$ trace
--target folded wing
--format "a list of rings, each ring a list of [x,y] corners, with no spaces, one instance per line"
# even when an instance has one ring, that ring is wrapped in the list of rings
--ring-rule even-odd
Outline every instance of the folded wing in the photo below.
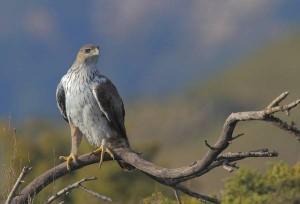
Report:
[[[58,108],[63,117],[66,122],[69,122],[66,113],[65,97],[65,93],[64,88],[61,82],[60,82],[57,87],[56,92],[56,99]]]
[[[121,136],[127,140],[126,130],[124,124],[125,111],[123,102],[116,88],[110,80],[106,78],[103,80],[96,81],[92,88],[93,94],[98,103],[100,109],[106,117],[106,118],[110,123],[112,126],[120,135]]]

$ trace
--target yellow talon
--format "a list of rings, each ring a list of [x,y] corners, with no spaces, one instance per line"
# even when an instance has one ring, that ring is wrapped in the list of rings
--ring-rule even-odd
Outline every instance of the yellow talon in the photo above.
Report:
[[[67,170],[70,171],[71,169],[71,165],[72,161],[76,162],[77,161],[77,157],[72,153],[68,156],[60,156],[59,159],[62,160],[66,161],[67,163]]]
[[[110,156],[114,161],[114,156],[111,150],[107,148],[106,151]]]
[[[103,162],[104,154],[107,153],[111,156],[110,157],[114,160],[114,156],[112,152],[108,147],[107,149],[106,142],[105,140],[102,140],[102,142],[101,146],[92,152],[92,154],[100,154],[99,168],[100,168]]]

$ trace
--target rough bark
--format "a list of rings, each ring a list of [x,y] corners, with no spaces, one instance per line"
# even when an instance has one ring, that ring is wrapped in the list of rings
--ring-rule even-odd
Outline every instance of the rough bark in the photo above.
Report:
[[[289,92],[284,92],[263,109],[259,111],[240,112],[230,114],[226,120],[218,140],[214,145],[209,145],[208,142],[205,143],[208,148],[207,152],[202,159],[194,162],[189,165],[178,168],[171,169],[158,166],[142,158],[142,156],[127,148],[118,148],[113,150],[117,160],[121,160],[133,166],[138,170],[160,183],[181,192],[202,200],[214,203],[219,203],[218,199],[194,192],[184,187],[182,183],[188,180],[204,175],[216,167],[223,166],[226,170],[231,171],[236,167],[236,161],[251,157],[273,157],[278,155],[277,152],[264,149],[252,151],[232,153],[229,152],[223,153],[226,148],[236,139],[237,139],[242,135],[234,136],[233,134],[235,128],[239,121],[247,121],[258,120],[270,123],[290,133],[300,140],[300,131],[293,124],[289,124],[274,116],[275,113],[280,112],[288,113],[300,103],[300,99],[286,105],[279,105],[287,96]],[[22,203],[27,203],[28,198],[31,198],[35,196],[44,188],[55,180],[69,173],[64,162],[54,168],[50,169],[41,175],[35,178],[33,181],[23,188],[19,195],[14,197],[11,203],[17,204]],[[72,165],[72,171],[75,171],[88,165],[98,162],[99,158],[94,155],[86,154],[79,157],[78,163]],[[107,161],[111,159],[105,156],[104,160]]]

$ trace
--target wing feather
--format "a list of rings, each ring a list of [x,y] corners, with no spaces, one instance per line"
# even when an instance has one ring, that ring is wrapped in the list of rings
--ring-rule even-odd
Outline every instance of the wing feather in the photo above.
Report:
[[[105,80],[100,80],[102,81],[95,83],[97,84],[93,86],[93,94],[96,99],[101,110],[116,131],[123,137],[127,139],[126,131],[124,123],[125,111],[123,102],[116,88],[113,84],[109,79],[105,78]]]
[[[60,82],[57,87],[56,92],[56,96],[57,106],[64,119],[67,123],[69,122],[68,119],[66,112],[65,95],[64,87],[63,86],[61,82]]]

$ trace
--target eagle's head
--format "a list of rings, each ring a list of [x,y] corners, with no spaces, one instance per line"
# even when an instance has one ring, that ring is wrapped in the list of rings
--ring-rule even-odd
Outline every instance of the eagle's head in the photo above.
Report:
[[[87,44],[83,46],[82,46],[79,51],[76,58],[76,62],[77,64],[81,64],[92,65],[97,63],[99,57],[100,51],[99,46],[98,46],[91,44]]]

